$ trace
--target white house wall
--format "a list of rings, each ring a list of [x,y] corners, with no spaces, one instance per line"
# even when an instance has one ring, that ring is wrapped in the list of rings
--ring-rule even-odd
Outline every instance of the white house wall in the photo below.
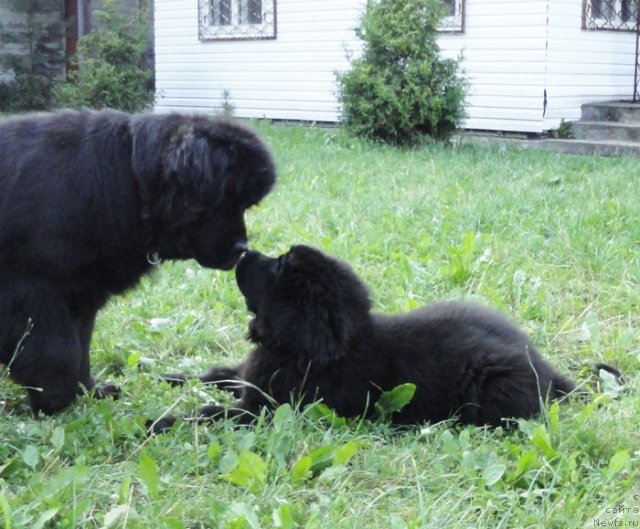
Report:
[[[223,105],[223,93],[227,91],[236,116],[245,117],[321,121],[337,121],[339,108],[336,98],[335,72],[348,67],[347,50],[353,51],[360,48],[353,31],[363,6],[362,0],[325,0],[321,2],[302,0],[277,0],[277,40],[210,41],[202,42],[198,40],[198,16],[196,0],[155,0],[157,111],[184,110],[214,111]]]
[[[561,119],[570,120],[580,119],[580,104],[596,101],[607,101],[619,99],[630,100],[633,95],[633,82],[635,63],[635,34],[630,32],[588,31],[581,29],[582,0],[550,0],[549,48],[548,53],[546,83],[548,98],[548,105],[544,123],[544,129],[556,128]]]
[[[497,0],[466,0],[465,32],[461,34],[442,35],[438,42],[444,55],[454,57],[462,51],[464,68],[469,84],[469,91],[466,101],[467,118],[462,126],[472,129],[531,132],[542,131],[545,61],[545,47],[547,27],[547,1]]]
[[[236,116],[247,117],[334,122],[340,118],[336,95],[335,72],[348,68],[347,54],[355,54],[361,48],[354,31],[367,0],[277,0],[277,40],[199,41],[197,0],[155,0],[157,107],[158,111],[181,110],[215,111],[223,105],[223,92],[228,91]],[[469,83],[464,127],[470,129],[529,132],[538,133],[556,126],[561,119],[578,119],[581,102],[631,97],[635,37],[629,33],[581,30],[582,0],[466,0],[465,31],[460,34],[442,34],[439,40],[443,55],[454,58],[463,53],[463,67]],[[545,89],[547,93],[546,114],[544,104]]]

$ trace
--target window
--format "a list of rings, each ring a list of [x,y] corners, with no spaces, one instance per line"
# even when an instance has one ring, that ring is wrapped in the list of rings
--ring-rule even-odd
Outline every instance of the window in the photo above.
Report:
[[[447,11],[438,28],[439,31],[444,32],[464,32],[464,0],[443,0]]]
[[[276,9],[275,0],[199,0],[199,40],[257,39],[272,39],[276,37]]]
[[[635,31],[637,22],[637,0],[584,0],[584,8],[583,25],[584,29],[596,30]]]

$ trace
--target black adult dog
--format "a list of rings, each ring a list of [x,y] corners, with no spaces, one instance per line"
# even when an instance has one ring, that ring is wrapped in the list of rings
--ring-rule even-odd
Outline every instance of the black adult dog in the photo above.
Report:
[[[243,211],[263,199],[275,182],[275,171],[271,155],[263,142],[249,129],[231,121],[175,114],[161,115],[136,115],[107,111],[67,111],[7,119],[0,124],[0,362],[7,365],[12,378],[27,388],[33,412],[55,413],[71,404],[78,392],[94,387],[89,365],[89,346],[96,313],[112,294],[120,293],[133,286],[160,259],[196,259],[202,266],[231,270],[247,246]],[[95,391],[98,396],[117,393],[117,388],[110,386]]]
[[[252,251],[247,253],[236,268],[237,283],[255,317],[249,324],[249,339],[257,345],[241,365],[234,367],[215,367],[199,379],[236,392],[238,399],[228,410],[214,405],[201,408],[199,418],[228,414],[246,422],[271,403],[298,402],[308,403],[320,398],[342,416],[374,416],[374,403],[382,392],[404,383],[415,383],[416,393],[410,403],[391,418],[395,424],[409,424],[439,421],[454,417],[464,424],[499,426],[511,418],[527,418],[537,414],[545,400],[564,397],[574,389],[574,384],[556,371],[543,359],[527,336],[502,315],[477,305],[460,302],[437,303],[402,315],[387,315],[370,313],[371,303],[367,288],[349,266],[307,246],[294,246],[288,253],[274,259]],[[161,431],[172,424],[173,418],[164,418],[150,425],[152,432]]]

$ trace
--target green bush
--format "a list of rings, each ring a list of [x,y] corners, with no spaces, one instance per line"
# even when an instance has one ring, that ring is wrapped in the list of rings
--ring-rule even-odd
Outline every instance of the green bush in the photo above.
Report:
[[[347,129],[358,135],[397,144],[416,143],[426,135],[440,139],[447,137],[455,130],[463,116],[465,85],[460,73],[460,60],[442,59],[439,55],[439,47],[436,41],[438,24],[444,14],[443,5],[439,0],[376,0],[368,3],[356,34],[363,40],[362,57],[352,61],[350,70],[338,75],[339,97],[342,104],[342,120]]]
[[[77,55],[73,60],[76,68],[70,75],[68,82],[57,84],[54,90],[58,106],[103,108],[108,107],[132,112],[144,109],[153,102],[154,97],[151,85],[152,71],[144,65],[149,46],[149,25],[146,13],[128,18],[119,14],[113,2],[104,2],[104,9],[93,13],[98,22],[93,30],[78,40]]]

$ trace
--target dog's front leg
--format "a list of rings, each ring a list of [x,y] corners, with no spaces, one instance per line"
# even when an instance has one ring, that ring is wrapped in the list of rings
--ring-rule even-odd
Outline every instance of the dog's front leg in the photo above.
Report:
[[[237,424],[244,425],[248,425],[255,421],[260,411],[260,406],[251,406],[241,399],[226,407],[213,404],[202,407],[196,415],[183,416],[182,419],[188,422],[207,422],[220,419],[228,418],[232,418],[236,420]],[[166,432],[174,425],[177,420],[176,416],[166,416],[155,420],[150,420],[146,421],[147,435],[153,435]]]
[[[204,383],[213,385],[220,389],[232,392],[236,398],[240,398],[242,395],[243,384],[239,374],[242,370],[242,364],[232,367],[228,366],[214,366],[206,373],[198,378]]]
[[[248,425],[255,421],[257,417],[257,410],[251,411],[246,408],[242,400],[240,400],[227,407],[216,405],[209,405],[205,406],[200,409],[196,418],[197,422],[219,419],[229,418],[233,419],[239,424]]]
[[[213,385],[218,388],[223,390],[232,392],[236,398],[241,398],[242,386],[239,375],[242,365],[234,367],[224,366],[216,366],[212,368],[203,375],[196,377],[185,375],[180,373],[163,375],[161,379],[175,387],[181,386],[189,380],[198,379],[204,384]]]

